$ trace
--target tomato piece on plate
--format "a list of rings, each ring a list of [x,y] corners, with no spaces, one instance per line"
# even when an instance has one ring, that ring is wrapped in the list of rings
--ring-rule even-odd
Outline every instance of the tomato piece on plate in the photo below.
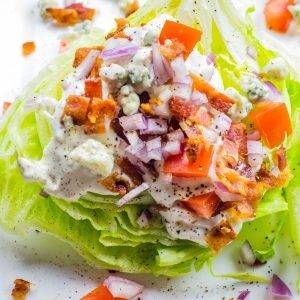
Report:
[[[109,290],[106,286],[102,284],[103,285],[101,285],[86,295],[79,300],[114,300],[114,298],[112,294],[111,294]]]
[[[213,192],[208,193],[184,200],[182,202],[184,206],[193,211],[200,217],[207,219],[209,219],[213,216],[221,202],[220,198]]]
[[[11,103],[9,102],[3,102],[3,109],[2,110],[3,114],[6,112],[11,105]]]
[[[288,7],[295,4],[295,0],[269,0],[265,7],[264,11],[266,23],[267,27],[271,30],[273,30],[281,33],[285,33],[288,31],[290,24],[293,19],[293,14],[289,11]]]
[[[185,56],[185,58],[187,58],[201,38],[202,34],[202,32],[189,26],[176,22],[168,20],[167,19],[162,29],[159,40],[161,45],[164,45],[166,39],[173,40],[179,42],[184,45],[186,51]]]
[[[180,154],[171,156],[165,160],[163,167],[163,173],[170,173],[175,176],[189,178],[202,178],[207,176],[211,163],[214,150],[214,146],[210,145],[207,149],[204,145],[200,144],[199,149],[198,156],[195,162],[190,162],[185,152]]]
[[[268,148],[273,149],[273,148],[281,145],[284,141],[286,136],[290,135],[292,132],[292,128],[290,116],[285,103],[269,102],[262,103],[254,110],[249,114],[249,118],[252,122],[255,128],[259,130],[260,133]]]

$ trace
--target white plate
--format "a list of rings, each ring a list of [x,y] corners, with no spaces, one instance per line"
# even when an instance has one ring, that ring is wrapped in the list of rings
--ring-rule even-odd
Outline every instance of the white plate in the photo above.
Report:
[[[28,300],[78,299],[89,291],[96,287],[106,277],[108,273],[88,265],[83,260],[69,245],[50,236],[33,231],[26,238],[22,239],[0,230],[0,299],[10,299],[10,294],[15,278],[22,278],[33,283]],[[59,36],[62,30],[47,26],[40,20],[36,6],[36,0],[12,0],[1,2],[0,23],[1,32],[0,73],[1,86],[0,91],[0,108],[2,101],[12,101],[18,94],[23,86],[31,80],[43,66],[47,64],[56,54],[59,47]],[[218,279],[211,277],[206,267],[199,273],[192,272],[190,275],[175,279],[162,277],[156,278],[150,275],[121,275],[145,284],[146,288],[143,300],[165,299],[211,299],[211,300],[236,298],[241,290],[249,289],[251,293],[247,299],[254,299],[259,300],[268,299],[268,286],[254,283],[250,284],[236,283],[232,280]],[[238,249],[231,246],[227,247],[218,258],[214,264],[215,271],[219,273],[227,273],[233,271],[249,271],[264,276],[270,277],[273,272],[281,276],[296,294],[295,290],[299,267],[291,242],[285,238],[283,233],[281,237],[276,256],[265,265],[259,268],[244,269],[238,263]],[[119,14],[115,0],[109,0],[90,1],[92,7],[96,6],[101,10],[96,21],[103,29],[107,30],[113,26],[113,18]],[[243,11],[249,4],[254,3],[258,4],[258,9],[254,16],[255,22],[260,30],[260,34],[264,36],[264,24],[261,14],[264,0],[249,1],[236,1]],[[31,40],[36,41],[37,49],[35,53],[29,57],[25,58],[21,56],[21,47],[22,43]],[[295,37],[278,37],[291,49],[299,49],[299,39]]]

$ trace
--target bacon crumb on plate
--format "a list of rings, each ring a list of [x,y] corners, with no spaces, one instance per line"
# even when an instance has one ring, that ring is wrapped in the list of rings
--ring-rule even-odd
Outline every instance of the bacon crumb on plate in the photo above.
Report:
[[[27,42],[23,43],[22,48],[22,52],[23,56],[28,56],[33,53],[36,49],[36,46],[34,42],[32,41]]]
[[[3,106],[2,113],[4,114],[8,109],[11,105],[11,103],[9,102],[3,102]]]
[[[30,289],[31,283],[22,279],[16,279],[14,282],[15,285],[11,293],[11,297],[12,296],[14,300],[25,300],[28,293],[29,293]]]

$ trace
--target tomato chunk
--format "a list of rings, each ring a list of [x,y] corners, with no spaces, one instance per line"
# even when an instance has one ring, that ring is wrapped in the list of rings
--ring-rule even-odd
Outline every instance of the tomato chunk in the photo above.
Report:
[[[208,83],[199,77],[193,74],[190,74],[193,80],[193,89],[197,90],[198,91],[207,95],[209,103],[212,107],[221,112],[225,113],[229,112],[228,111],[232,106],[235,102],[230,98],[223,94],[218,91]]]
[[[191,198],[182,201],[183,205],[187,207],[189,209],[195,212],[198,216],[206,219],[210,219],[213,216],[221,202],[220,198],[213,192],[212,192],[205,194],[201,195]]]
[[[189,178],[193,178],[195,177],[202,178],[207,176],[211,164],[212,156],[215,148],[211,145],[206,149],[203,144],[199,144],[199,149],[198,156],[195,162],[190,162],[185,152],[177,155],[171,156],[165,160],[163,167],[163,172],[172,174],[175,176]]]
[[[186,51],[185,56],[185,58],[187,58],[197,43],[201,39],[202,33],[201,31],[188,26],[183,24],[168,20],[167,20],[164,25],[161,32],[159,40],[161,45],[163,45],[166,39],[177,41],[184,45]]]
[[[114,298],[107,287],[103,284],[101,285],[86,295],[79,300],[114,300]]]
[[[266,23],[267,27],[272,30],[282,33],[286,33],[288,30],[291,22],[293,18],[293,16],[289,10],[288,11],[288,6],[296,4],[294,0],[269,0],[265,7],[264,11]]]
[[[290,135],[292,133],[292,129],[291,120],[285,103],[268,102],[264,102],[256,109],[249,114],[249,118],[252,122],[255,128],[258,129],[268,148],[272,149],[273,148],[281,145],[284,141],[286,136]]]
[[[85,96],[88,97],[92,98],[94,97],[98,98],[102,98],[102,82],[101,78],[93,78],[91,79],[87,79],[85,82]]]

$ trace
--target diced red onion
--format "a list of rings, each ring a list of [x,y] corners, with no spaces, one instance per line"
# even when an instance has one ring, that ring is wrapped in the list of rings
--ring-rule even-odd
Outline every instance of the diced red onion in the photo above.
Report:
[[[146,129],[147,127],[147,122],[143,115],[144,114],[139,113],[132,115],[128,116],[124,116],[119,119],[120,123],[124,129],[125,130],[133,131],[134,130]]]
[[[150,140],[146,143],[147,151],[150,151],[156,149],[161,148],[161,137],[158,137]]]
[[[95,63],[96,59],[101,53],[99,50],[91,50],[86,57],[76,69],[76,75],[78,79],[85,79],[90,73]]]
[[[216,59],[216,55],[212,53],[209,53],[207,56],[206,61],[208,65],[214,65],[214,66],[216,65],[215,61]]]
[[[155,148],[157,149],[153,149],[149,151],[148,150],[147,156],[149,160],[148,161],[152,160],[156,160],[160,161],[162,158],[162,149],[160,148]]]
[[[257,53],[255,47],[251,46],[248,46],[246,50],[247,55],[251,58],[255,60],[257,60]]]
[[[257,141],[261,139],[261,136],[259,131],[257,130],[255,130],[247,134],[247,139],[250,140]]]
[[[182,144],[178,141],[169,141],[163,146],[162,151],[164,157],[166,158],[171,155],[176,155],[182,152],[181,145]]]
[[[248,159],[247,157],[248,162],[251,167],[255,167],[260,166],[263,162],[263,155],[259,154],[248,154]]]
[[[128,141],[130,145],[135,145],[139,143],[143,143],[142,142],[139,137],[136,131],[134,131],[126,132],[128,131],[124,132],[124,134],[127,139],[127,141]]]
[[[214,184],[215,188],[215,192],[218,196],[223,202],[237,201],[241,201],[242,200],[242,196],[239,194],[235,194],[230,192],[224,184],[218,181],[217,180]]]
[[[230,129],[232,121],[228,116],[223,113],[220,113],[216,118],[213,126],[217,131],[222,133]]]
[[[248,290],[244,290],[246,291],[242,291],[239,295],[237,299],[238,300],[245,300],[250,293],[250,291]]]
[[[126,148],[126,152],[128,152],[132,154],[132,155],[136,155],[145,147],[145,143],[139,139],[139,140],[134,143]]]
[[[182,56],[179,56],[177,57],[171,61],[171,66],[174,74],[173,78],[173,82],[177,83],[181,83],[190,85],[192,84],[192,80],[191,77],[190,77],[183,58]]]
[[[278,166],[273,166],[270,173],[277,178],[278,178],[279,174],[280,174],[280,170],[279,170]]]
[[[150,219],[151,221],[152,216],[151,212],[147,209],[144,209],[141,214],[137,220],[137,224],[142,228],[149,224]]]
[[[144,286],[130,280],[126,279],[116,276],[109,276],[103,283],[109,290],[113,296],[114,297],[124,298],[129,300],[134,299],[142,294],[144,289]]]
[[[201,69],[201,73],[204,80],[208,82],[210,82],[212,78],[215,71],[215,68],[212,66],[206,66]]]
[[[139,49],[139,46],[134,45],[130,45],[130,46],[121,47],[102,51],[101,56],[104,60],[105,61],[110,61],[108,62],[117,61],[123,60],[134,55]]]
[[[293,297],[291,290],[288,287],[275,273],[272,278],[271,292],[273,296],[285,297],[285,299],[289,299]]]
[[[147,134],[163,134],[167,132],[168,131],[167,122],[166,120],[158,119],[148,119],[148,124],[146,129],[140,130],[140,132],[142,135]]]
[[[259,154],[263,155],[263,147],[261,142],[259,141],[248,140],[247,143],[247,148],[248,154]]]
[[[116,204],[117,207],[120,207],[126,204],[139,195],[148,189],[149,189],[149,185],[146,183],[142,183],[141,185],[132,190],[120,199]]]
[[[270,91],[274,97],[275,98],[274,101],[275,100],[281,97],[282,95],[281,93],[273,83],[269,81],[265,81],[263,82],[264,84]],[[272,100],[274,99],[270,99]]]
[[[183,133],[180,129],[178,129],[174,131],[167,134],[168,140],[171,141],[177,141],[182,142],[185,138],[184,134]]]
[[[190,100],[192,92],[192,86],[188,84],[182,83],[174,83],[172,87],[173,91],[173,96],[186,100]]]
[[[156,81],[158,85],[162,85],[172,78],[173,74],[170,74],[170,68],[166,67],[168,63],[165,58],[160,52],[158,44],[153,44],[152,49],[153,68]]]
[[[208,102],[208,100],[207,96],[203,93],[198,92],[197,90],[194,90],[191,96],[191,100],[194,104],[199,105],[200,105],[204,104]]]
[[[241,249],[241,255],[243,260],[247,265],[252,266],[255,264],[256,260],[256,258],[252,248],[249,242],[246,240],[242,246]]]

